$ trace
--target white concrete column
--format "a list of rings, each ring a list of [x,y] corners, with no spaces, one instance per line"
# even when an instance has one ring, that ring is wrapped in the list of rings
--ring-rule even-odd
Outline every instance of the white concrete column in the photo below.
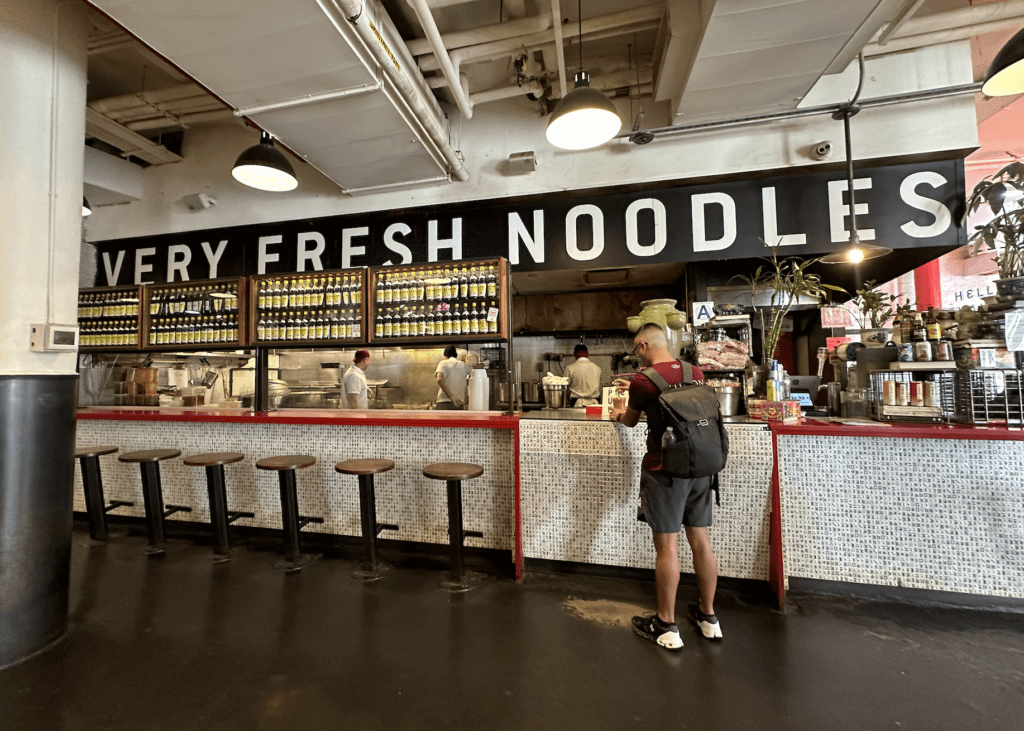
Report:
[[[76,323],[85,122],[88,17],[87,6],[79,0],[4,0],[0,18],[0,234],[0,375],[75,373],[75,355],[30,352],[30,326],[35,323]]]

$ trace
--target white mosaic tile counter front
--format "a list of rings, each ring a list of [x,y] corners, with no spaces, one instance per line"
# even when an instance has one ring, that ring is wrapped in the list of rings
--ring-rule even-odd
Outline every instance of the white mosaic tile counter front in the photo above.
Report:
[[[645,451],[646,427],[642,424],[632,429],[608,421],[568,421],[523,419],[520,423],[520,478],[524,557],[628,567],[653,568],[655,557],[649,525],[636,520],[641,460]],[[770,432],[764,424],[729,424],[730,454],[727,467],[721,476],[721,507],[714,507],[714,525],[709,531],[723,576],[767,580],[772,445]],[[692,570],[692,556],[685,540],[679,540],[683,571]]]
[[[309,454],[318,458],[315,466],[296,471],[300,515],[324,517],[324,524],[309,524],[302,530],[359,537],[360,521],[357,477],[335,473],[334,464],[345,459],[377,457],[395,460],[395,470],[375,476],[377,522],[398,524],[399,531],[382,533],[380,538],[447,544],[447,508],[445,483],[423,477],[422,466],[437,461],[472,462],[485,468],[482,477],[463,482],[464,528],[483,531],[483,538],[467,537],[465,545],[513,550],[513,430],[509,429],[433,427],[155,422],[139,421],[78,420],[78,445],[117,445],[123,452],[158,448],[181,449],[183,456],[205,452],[234,451],[247,455],[244,461],[225,466],[229,510],[255,512],[255,519],[240,519],[234,524],[281,529],[281,504],[277,473],[255,469],[256,460],[276,455]],[[174,520],[210,522],[205,469],[185,466],[178,458],[160,462],[164,503],[192,507],[192,513],[174,513]],[[116,514],[144,516],[139,465],[118,462],[116,454],[100,458],[105,499],[134,501],[136,507],[119,509]],[[76,460],[75,511],[85,511],[80,469]]]
[[[1024,597],[1024,441],[1003,441],[780,435],[778,439],[783,525],[784,568],[787,576],[1008,597]]]

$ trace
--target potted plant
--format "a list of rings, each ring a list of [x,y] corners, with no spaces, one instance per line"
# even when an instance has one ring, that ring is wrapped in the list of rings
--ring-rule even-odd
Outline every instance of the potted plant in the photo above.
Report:
[[[771,256],[763,260],[767,263],[759,267],[750,275],[737,275],[732,278],[744,281],[751,291],[752,305],[760,319],[762,342],[762,365],[754,369],[754,393],[760,393],[759,386],[763,388],[767,372],[774,363],[774,355],[781,337],[784,319],[798,301],[810,299],[820,304],[827,297],[830,291],[845,292],[842,288],[822,283],[820,275],[807,271],[815,264],[819,262],[819,258],[803,260],[792,258],[779,259],[778,246],[770,247]],[[757,305],[758,297],[762,293],[768,296],[767,304]]]
[[[983,246],[994,252],[1000,278],[996,282],[998,296],[1018,298],[1024,297],[1024,208],[1020,205],[1024,199],[1024,162],[1016,161],[977,184],[968,200],[963,222],[983,205],[988,205],[994,217],[987,223],[976,227],[968,242],[974,245],[972,255],[977,255]]]
[[[899,305],[898,301],[901,295],[895,295],[875,289],[875,281],[871,280],[866,282],[863,288],[856,291],[856,295],[849,303],[849,309],[860,325],[862,342],[869,347],[883,347],[889,338],[888,330],[885,326],[896,312]]]

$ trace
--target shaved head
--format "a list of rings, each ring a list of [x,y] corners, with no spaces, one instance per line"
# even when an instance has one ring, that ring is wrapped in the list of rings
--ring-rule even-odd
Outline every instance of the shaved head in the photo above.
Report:
[[[659,325],[652,323],[646,323],[639,329],[633,343],[646,342],[652,349],[660,349],[667,348],[668,344],[667,338],[664,329]]]

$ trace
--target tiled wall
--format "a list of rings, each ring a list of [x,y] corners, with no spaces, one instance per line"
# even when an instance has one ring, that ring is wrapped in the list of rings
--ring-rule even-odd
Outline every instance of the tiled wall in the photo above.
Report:
[[[649,526],[636,520],[641,458],[645,451],[646,427],[642,424],[632,429],[611,422],[525,420],[521,421],[521,493],[524,551],[525,557],[653,569],[655,556]],[[710,532],[722,576],[768,580],[768,539],[772,459],[771,436],[765,425],[727,425],[731,448],[727,467],[721,476],[721,507],[714,507],[714,524]],[[680,554],[683,568],[689,572],[693,559],[685,540],[680,540]]]
[[[780,435],[779,440],[785,570],[788,576],[1009,597],[1024,597],[1024,444],[1010,441],[931,440]]]
[[[399,524],[399,531],[382,533],[381,538],[447,544],[446,483],[423,477],[422,466],[437,461],[472,462],[484,467],[484,476],[463,482],[464,525],[467,530],[482,530],[483,538],[467,538],[467,545],[511,550],[513,546],[513,434],[511,430],[323,425],[222,424],[79,420],[77,439],[79,445],[118,445],[122,452],[156,448],[180,449],[184,455],[215,451],[236,451],[246,455],[245,461],[225,466],[229,510],[254,511],[256,518],[239,520],[236,524],[281,529],[281,505],[277,473],[255,469],[255,461],[272,455],[305,454],[317,456],[317,465],[297,472],[300,515],[324,517],[324,524],[310,524],[303,530],[352,536],[361,535],[357,477],[335,473],[334,464],[344,459],[382,457],[396,461],[395,470],[376,476],[377,522]],[[185,466],[180,458],[160,462],[164,502],[192,507],[193,513],[175,513],[174,520],[210,521],[205,469]],[[117,462],[117,454],[100,458],[105,498],[135,501],[135,508],[119,508],[118,514],[144,516],[139,465]],[[80,469],[76,461],[75,511],[85,511]]]

